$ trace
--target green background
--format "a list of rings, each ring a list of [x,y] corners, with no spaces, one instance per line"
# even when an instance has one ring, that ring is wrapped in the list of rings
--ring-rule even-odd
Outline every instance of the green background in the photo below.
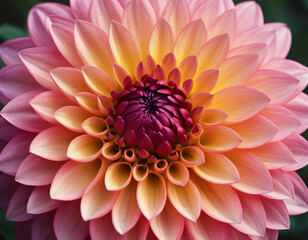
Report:
[[[261,5],[264,14],[265,22],[284,22],[289,26],[292,32],[292,46],[288,58],[298,61],[304,65],[308,66],[308,0],[260,0],[256,1]],[[40,2],[47,2],[40,0],[0,0],[0,43],[6,40],[29,35],[28,34],[26,23],[27,15],[32,6]],[[279,240],[304,240],[308,239],[308,213],[297,216],[291,216],[291,230],[280,231]],[[8,240],[13,239],[14,224],[5,220],[5,213],[0,210],[0,240],[1,240],[1,235]],[[302,178],[308,183],[308,167],[307,167],[298,171]],[[48,2],[60,2],[65,4],[69,4],[69,0],[62,0],[55,1],[51,0]],[[0,58],[0,67],[1,69],[4,65]],[[243,2],[243,0],[234,0],[235,3]],[[307,130],[304,134],[307,139]]]

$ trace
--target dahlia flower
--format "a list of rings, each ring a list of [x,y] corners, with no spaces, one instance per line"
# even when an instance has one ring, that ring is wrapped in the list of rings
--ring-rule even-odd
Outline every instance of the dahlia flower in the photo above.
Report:
[[[304,183],[295,171],[308,163],[308,143],[300,135],[308,126],[307,94],[302,93],[308,82],[308,69],[299,63],[285,59],[291,44],[291,31],[282,23],[264,24],[260,6],[251,0],[237,5],[229,0],[71,0],[70,7],[56,3],[42,3],[33,7],[28,16],[29,37],[10,40],[0,45],[1,56],[6,65],[0,72],[0,84],[1,102],[5,105],[1,112],[0,126],[2,151],[0,156],[1,208],[7,209],[7,219],[16,222],[16,239],[57,239],[61,240],[104,239],[208,239],[213,240],[278,239],[278,230],[290,228],[289,216],[306,212],[308,207],[308,192]]]

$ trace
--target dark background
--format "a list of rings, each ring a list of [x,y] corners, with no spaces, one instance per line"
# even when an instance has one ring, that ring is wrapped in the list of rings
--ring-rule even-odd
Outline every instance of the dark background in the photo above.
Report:
[[[265,22],[284,22],[289,26],[292,32],[292,46],[288,58],[299,62],[308,67],[308,0],[257,0],[263,10]],[[28,33],[26,24],[27,14],[32,6],[40,2],[48,2],[41,0],[0,0],[0,43],[6,40],[19,37],[28,36]],[[280,231],[279,240],[304,240],[308,239],[308,213],[297,216],[291,216],[291,230]],[[1,234],[5,239],[9,240],[13,239],[14,223],[5,220],[5,213],[0,210],[0,240],[1,240]],[[307,186],[308,180],[308,167],[307,167],[298,171],[301,176],[305,181]],[[69,0],[49,0],[49,2],[60,2],[65,4],[69,4]],[[0,58],[0,67],[1,69],[4,65]],[[235,3],[243,2],[243,0],[234,0]],[[304,133],[307,140],[308,133]]]

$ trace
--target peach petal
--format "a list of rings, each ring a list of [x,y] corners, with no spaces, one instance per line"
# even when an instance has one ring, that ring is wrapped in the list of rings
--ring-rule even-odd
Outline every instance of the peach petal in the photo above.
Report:
[[[86,221],[104,216],[112,209],[118,197],[118,192],[112,191],[108,191],[105,186],[104,180],[106,169],[109,166],[103,162],[95,178],[87,188],[83,194],[80,207],[81,213],[82,218]]]
[[[165,80],[165,76],[166,77],[164,69],[159,65],[157,65],[154,70],[153,75],[154,77],[160,80]]]
[[[106,136],[109,129],[108,125],[104,119],[97,117],[92,117],[83,122],[82,127],[83,128],[85,132],[94,137],[103,139]]]
[[[74,45],[71,44],[74,40],[73,30],[65,27],[64,25],[58,24],[51,24],[50,31],[52,37],[57,47],[66,60],[74,66],[74,67],[79,68],[84,65],[79,56]]]
[[[25,185],[20,185],[12,197],[9,204],[6,214],[6,219],[10,220],[11,221],[20,222],[30,220],[28,219],[34,218],[32,214],[27,213],[27,202],[30,195],[33,189],[32,187],[24,186]]]
[[[124,80],[128,75],[127,71],[121,66],[115,63],[113,65],[113,71],[118,84],[122,87],[123,87],[123,84]]]
[[[191,95],[193,95],[199,92],[209,92],[213,89],[217,82],[219,74],[219,70],[214,69],[210,69],[199,74],[194,80],[194,84]]]
[[[205,151],[216,152],[222,152],[231,150],[238,146],[242,141],[240,137],[236,132],[229,128],[224,126],[215,126],[213,127],[207,128],[200,137],[199,142],[199,147]]]
[[[135,71],[140,61],[140,52],[139,47],[137,41],[131,32],[124,26],[116,22],[112,22],[110,26],[109,36],[109,40],[112,52],[116,59],[118,64],[122,66],[126,69],[130,76],[134,76]]]
[[[284,229],[289,229],[290,227],[290,221],[288,212],[286,207],[283,201],[281,200],[275,200],[264,198],[260,198],[264,208],[266,215],[266,226],[267,228],[279,230]]]
[[[204,163],[205,162],[205,158],[203,153],[201,149],[199,147],[193,146],[187,146],[183,148],[182,148],[180,152],[180,159],[184,165],[185,165],[189,167],[195,167],[200,165]]]
[[[63,164],[60,162],[49,161],[32,154],[31,154],[26,158],[25,158],[19,167],[15,177],[15,180],[25,185],[36,186],[41,186],[46,185],[51,183],[56,173]]]
[[[177,67],[177,62],[176,58],[172,52],[171,52],[167,54],[166,54],[163,59],[162,62],[162,68],[163,68],[166,75],[167,77],[171,71],[172,70]]]
[[[204,24],[201,20],[196,20],[187,24],[179,34],[178,38],[176,40],[174,48],[174,53],[178,61],[178,62],[182,62],[185,58],[192,55],[196,55],[198,51],[205,42],[207,37],[207,33]]]
[[[31,100],[30,99],[30,104],[31,106],[38,115],[45,120],[53,124],[58,124],[58,121],[55,119],[54,114],[59,108],[70,105],[74,105],[75,104],[71,101],[64,95],[60,92],[54,91],[47,91],[37,95]]]
[[[52,90],[58,90],[58,88],[53,81],[49,73],[49,71],[55,68],[60,67],[66,67],[71,66],[62,56],[56,49],[44,47],[39,47],[41,48],[35,47],[37,48],[30,48],[20,51],[19,55],[22,61],[30,73],[37,81],[40,84],[46,88]],[[53,59],[53,61],[48,61],[49,59]]]
[[[169,200],[168,200],[162,212],[157,216],[150,221],[150,225],[152,230],[156,236],[160,239],[162,239],[175,240],[180,238],[184,229],[184,219],[175,209],[172,205]]]
[[[212,126],[217,125],[222,123],[227,119],[228,115],[228,114],[223,111],[219,109],[205,109],[202,116],[200,120],[200,124],[201,123],[206,126]]]
[[[83,221],[83,220],[80,215],[80,205],[79,201],[74,201],[76,202],[69,202],[65,204],[58,208],[55,214],[54,221],[54,231],[57,239],[62,240],[67,239],[82,240],[86,238],[88,236],[89,232],[89,227],[87,222]]]
[[[189,23],[190,17],[189,9],[185,0],[172,0],[168,2],[164,12],[162,16],[164,18],[169,22],[175,31],[176,35],[180,34],[179,33],[185,25]]]
[[[240,181],[236,183],[232,184],[233,187],[242,192],[250,194],[260,194],[270,192],[273,190],[273,184],[271,176],[262,161],[257,158],[252,154],[247,151],[236,149],[232,151],[225,154],[233,163],[236,167],[239,173],[240,177]]]
[[[138,65],[136,71],[136,79],[137,81],[141,81],[142,76],[146,74],[146,69],[145,65],[143,61],[141,61]]]
[[[221,184],[214,184],[195,177],[194,181],[200,193],[201,199],[201,207],[204,212],[216,220],[228,223],[240,223],[242,218],[242,209],[240,201],[236,191],[229,186]]]
[[[265,108],[268,104],[270,100],[266,95],[259,91],[251,88],[241,87],[232,87],[223,90],[219,92],[214,95],[212,103],[210,107],[211,108],[219,109],[224,111],[228,114],[228,118],[224,123],[236,123],[241,122],[252,117]],[[228,99],[228,101],[225,100]]]
[[[242,148],[246,149],[258,147],[262,145],[267,143],[274,138],[279,130],[278,129],[272,122],[265,118],[260,115],[257,115],[243,122],[237,124],[231,125],[229,125],[229,127],[239,134],[239,135],[243,141],[242,142],[238,147],[238,148]]]
[[[144,181],[147,177],[149,172],[148,166],[146,165],[141,164],[138,164],[134,165],[132,172],[133,170],[133,176],[136,181],[140,182]]]
[[[125,149],[124,152],[124,157],[126,161],[131,162],[135,162],[136,158],[137,160],[136,153],[135,149],[133,149],[127,148],[129,149]],[[145,166],[147,166],[146,164]]]
[[[85,134],[77,137],[72,140],[69,145],[67,149],[67,157],[76,161],[81,162],[88,162],[92,161],[97,158],[101,155],[101,150],[103,146],[103,142],[99,139],[95,137],[91,136],[87,134]]]
[[[93,0],[90,6],[89,16],[90,16],[92,22],[98,26],[106,33],[108,33],[110,24],[112,20],[119,22],[121,22],[122,21],[123,9],[119,1],[113,0]]]
[[[191,100],[190,100],[192,104],[192,108],[199,107],[197,106],[205,107],[209,107],[207,106],[211,105],[213,99],[213,95],[211,93],[205,92],[199,92],[192,96]]]
[[[244,54],[236,56],[227,59],[223,62],[219,69],[219,78],[217,82],[217,83],[212,91],[216,92],[229,87],[241,85],[243,82],[251,77],[257,68],[258,64],[258,55],[254,54]]]
[[[53,69],[50,73],[53,79],[57,85],[69,99],[75,101],[74,97],[77,93],[82,92],[90,92],[90,90],[86,84],[81,71],[78,69],[74,68],[62,67],[58,67],[60,68]]]
[[[79,199],[83,194],[89,184],[90,184],[97,174],[99,170],[100,164],[99,160],[94,161],[87,163],[81,163],[73,161],[69,161],[63,165],[57,173],[52,183],[50,191],[50,195],[52,199],[63,200],[72,200]]]
[[[147,177],[144,181],[138,183],[137,190],[137,201],[140,209],[144,216],[149,220],[153,219],[155,217],[162,212],[166,202],[167,192],[165,182],[162,176],[161,175],[154,172],[149,172],[148,176]]]
[[[205,214],[206,213],[201,213],[201,214],[197,221],[195,222],[190,221],[190,220],[186,221],[186,223],[187,229],[194,239],[215,240],[228,240],[229,238],[229,230],[230,232],[228,225],[225,224],[214,220],[210,217]]]
[[[23,94],[15,98],[8,103],[3,108],[0,113],[3,118],[16,127],[25,131],[32,132],[40,132],[49,127],[53,125],[45,121],[38,116],[30,105],[29,102],[39,94],[42,92],[40,91],[32,91]]]
[[[274,142],[266,144],[265,144],[257,148],[249,149],[249,151],[259,158],[261,160],[262,160],[265,165],[268,169],[277,169],[297,163],[296,162],[292,153],[286,145],[281,142]]]
[[[89,226],[90,235],[91,239],[96,240],[122,240],[123,238],[123,236],[118,233],[114,227],[112,222],[111,215],[110,213],[100,218],[93,220],[90,221]]]
[[[216,19],[215,21],[208,30],[209,39],[221,34],[227,33],[230,39],[230,41],[231,45],[234,41],[236,36],[236,30],[237,24],[236,13],[234,9],[232,9],[225,12]]]
[[[166,159],[158,159],[154,164],[153,168],[156,172],[161,173],[166,171],[168,166],[168,163]]]
[[[179,162],[173,162],[168,166],[166,174],[169,181],[176,185],[185,186],[187,183],[189,179],[189,172],[185,165],[183,163]]]
[[[135,36],[137,41],[140,48],[141,59],[144,59],[148,55],[149,51],[149,43],[152,31],[154,26],[156,22],[156,16],[151,4],[147,1],[131,0],[125,7],[123,15],[123,23]]]
[[[165,55],[173,51],[174,44],[175,40],[175,34],[173,29],[167,21],[163,18],[157,22],[157,23],[154,28],[151,36],[149,45],[149,49],[151,56],[155,59],[157,63],[161,63]]]
[[[241,223],[231,224],[234,228],[243,233],[252,235],[261,236],[261,237],[265,235],[266,227],[266,214],[261,201],[260,200],[257,196],[252,196],[247,194],[239,193],[238,194],[239,196],[241,201],[243,212],[242,220]]]
[[[80,92],[76,94],[75,97],[78,103],[82,108],[91,113],[98,116],[103,116],[103,114],[100,110],[98,106],[98,97],[95,95],[91,93],[85,92]]]
[[[73,131],[82,133],[84,132],[81,126],[83,122],[87,119],[92,116],[90,113],[77,106],[66,106],[57,110],[54,115],[56,120],[65,127]]]
[[[29,147],[32,141],[35,136],[34,134],[30,133],[23,132],[18,134],[8,142],[1,152],[0,157],[0,171],[9,175],[11,175],[15,176],[18,169],[23,160],[28,156],[29,152]]]
[[[146,72],[150,74],[153,72],[155,67],[156,67],[156,63],[154,58],[150,55],[146,55],[148,56],[144,59],[144,63],[146,68]]]
[[[169,181],[167,181],[167,185],[168,197],[172,204],[179,213],[186,218],[191,220],[195,222],[198,218],[200,216],[201,210],[200,202],[201,202],[200,198],[200,194],[197,188],[194,183],[190,180],[188,180],[187,185],[183,186],[176,185]]]
[[[229,184],[234,183],[239,181],[239,174],[235,166],[234,165],[228,158],[221,154],[213,153],[204,153],[204,156],[206,160],[202,165],[194,167],[193,169],[196,174],[200,177],[207,181],[219,184]]]
[[[103,147],[102,150],[102,154],[104,158],[108,160],[113,161],[120,159],[122,155],[122,151],[119,146],[119,145],[114,142],[106,142]]]
[[[170,72],[167,79],[168,83],[169,81],[173,81],[178,85],[182,84],[181,83],[182,77],[181,73],[178,68],[175,68],[171,71]]]
[[[133,180],[126,188],[121,191],[119,196],[115,204],[112,209],[112,220],[114,227],[120,234],[124,234],[126,233],[136,225],[141,215],[141,213],[138,206],[136,195],[137,183]]]
[[[17,64],[21,63],[21,59],[19,57],[18,52],[24,49],[35,47],[30,37],[22,37],[22,38],[18,38],[9,40],[5,42],[0,45],[0,54],[3,61],[6,65],[10,65]]]
[[[1,69],[0,74],[0,80],[1,78],[0,84],[1,92],[4,96],[10,100],[15,98],[24,93],[35,90],[44,90],[44,88],[33,78],[25,67],[21,62],[20,64],[16,64],[7,66]]]
[[[179,69],[183,78],[183,80],[190,79],[194,78],[197,68],[198,64],[197,59],[195,55],[191,55],[193,56],[189,56],[184,59],[179,66]]]
[[[130,164],[125,162],[116,162],[109,166],[106,172],[105,179],[105,185],[107,190],[110,191],[115,191],[123,189],[129,185],[131,181],[132,177],[132,168]]]
[[[134,239],[146,240],[148,236],[149,228],[149,222],[146,218],[141,215],[138,222],[136,224],[132,229],[123,236],[123,240],[136,240]]]
[[[85,65],[91,66],[95,66],[100,68],[108,74],[112,75],[113,71],[112,68],[113,58],[111,50],[109,45],[108,38],[107,34],[103,31],[91,23],[79,20],[77,20],[75,24],[74,34],[75,44],[79,54]]]
[[[247,87],[250,87],[258,90],[262,92],[268,96],[271,100],[271,104],[281,104],[285,103],[295,97],[297,92],[297,86],[300,81],[289,74],[272,70],[259,70],[255,75],[243,84]],[[271,79],[271,81],[268,80]]]

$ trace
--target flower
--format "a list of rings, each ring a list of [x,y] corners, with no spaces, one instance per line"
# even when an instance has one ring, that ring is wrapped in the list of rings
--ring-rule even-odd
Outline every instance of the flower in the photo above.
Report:
[[[2,208],[7,209],[7,219],[18,222],[16,238],[25,239],[25,233],[35,239],[110,239],[236,239],[278,239],[278,230],[290,228],[289,216],[306,212],[308,207],[308,190],[295,171],[306,165],[308,144],[300,135],[307,127],[307,97],[302,91],[307,85],[307,68],[294,61],[285,59],[291,44],[291,31],[282,23],[264,24],[261,8],[254,2],[248,1],[235,6],[231,0],[95,0],[89,1],[71,0],[71,7],[55,3],[38,4],[29,12],[28,23],[30,38],[11,39],[1,45],[0,53],[7,66],[0,71],[0,86],[1,100],[5,105],[1,112],[1,143],[3,148],[0,157]]]

